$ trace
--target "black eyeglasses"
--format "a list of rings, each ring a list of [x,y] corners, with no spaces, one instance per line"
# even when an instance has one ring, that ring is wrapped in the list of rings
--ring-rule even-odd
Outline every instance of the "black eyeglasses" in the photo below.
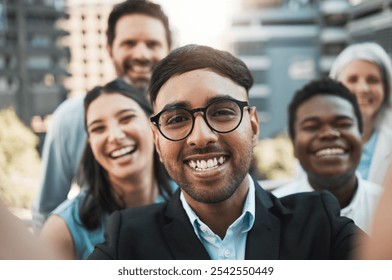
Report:
[[[243,108],[249,107],[248,102],[227,98],[214,101],[203,108],[188,109],[181,106],[175,106],[172,108],[165,109],[149,119],[155,125],[163,136],[169,140],[174,141],[179,141],[184,139],[190,135],[194,127],[195,119],[194,113],[202,111],[204,120],[210,129],[219,133],[228,133],[236,129],[241,123],[243,116]]]

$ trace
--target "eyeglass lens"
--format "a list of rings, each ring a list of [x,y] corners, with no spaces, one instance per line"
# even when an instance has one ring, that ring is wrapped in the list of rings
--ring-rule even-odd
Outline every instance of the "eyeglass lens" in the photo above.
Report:
[[[234,100],[221,100],[210,104],[205,108],[199,111],[205,111],[205,119],[210,128],[218,132],[224,133],[235,129],[240,123],[242,116],[242,111],[239,105]],[[159,122],[159,126],[162,133],[168,138],[174,140],[178,140],[187,137],[190,132],[192,131],[194,123],[194,111],[183,108],[176,108],[174,109],[165,111],[160,117]]]

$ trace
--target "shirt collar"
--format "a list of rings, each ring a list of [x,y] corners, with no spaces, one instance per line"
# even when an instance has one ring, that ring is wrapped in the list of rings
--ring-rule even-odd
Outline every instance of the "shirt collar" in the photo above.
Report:
[[[357,187],[353,196],[351,200],[347,206],[341,209],[341,215],[347,216],[349,213],[355,209],[359,209],[362,195],[363,189],[361,186],[363,184],[363,180],[359,172],[357,171],[356,170],[357,183]]]
[[[249,189],[248,190],[241,216],[231,225],[231,227],[243,221],[244,221],[245,225],[242,231],[243,232],[249,231],[253,226],[255,218],[255,186],[252,177],[248,174]],[[200,219],[189,205],[186,200],[181,189],[180,197],[183,207],[195,231],[196,235],[200,238],[199,232],[198,231],[198,227],[199,221],[202,223]],[[243,219],[248,218],[245,220]]]

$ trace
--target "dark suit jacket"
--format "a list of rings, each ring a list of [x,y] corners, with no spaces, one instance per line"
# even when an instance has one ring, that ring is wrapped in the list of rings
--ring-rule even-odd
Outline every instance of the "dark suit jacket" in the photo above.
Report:
[[[264,190],[255,181],[256,195],[256,212],[254,225],[247,237],[245,259],[348,259],[353,254],[355,233],[359,230],[350,219],[340,216],[340,208],[335,198],[328,192],[312,192],[292,195],[279,199]],[[185,260],[198,259],[211,259],[196,235],[187,215],[183,208],[177,191],[173,198],[167,203],[151,205],[144,207],[132,208],[117,212],[112,215],[106,229],[106,242],[97,246],[88,259],[121,259],[162,260],[181,259]]]

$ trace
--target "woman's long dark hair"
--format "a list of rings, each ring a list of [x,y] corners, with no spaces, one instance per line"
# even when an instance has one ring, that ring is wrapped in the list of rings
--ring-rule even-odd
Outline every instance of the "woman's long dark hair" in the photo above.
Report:
[[[84,200],[81,203],[79,211],[82,225],[91,230],[97,229],[101,224],[103,216],[116,210],[120,210],[125,207],[119,204],[115,197],[113,190],[108,177],[108,172],[96,161],[90,145],[87,141],[82,158],[77,181],[79,185],[87,189],[87,193]],[[103,86],[98,86],[88,92],[84,100],[85,118],[86,123],[86,113],[89,106],[92,102],[102,94],[119,93],[137,102],[144,111],[148,117],[152,114],[152,109],[143,92],[138,91],[120,79],[117,79]],[[160,162],[158,154],[155,149],[153,158],[154,162],[154,175],[157,181],[160,195],[167,199],[172,195],[172,189],[169,176],[162,163]]]

